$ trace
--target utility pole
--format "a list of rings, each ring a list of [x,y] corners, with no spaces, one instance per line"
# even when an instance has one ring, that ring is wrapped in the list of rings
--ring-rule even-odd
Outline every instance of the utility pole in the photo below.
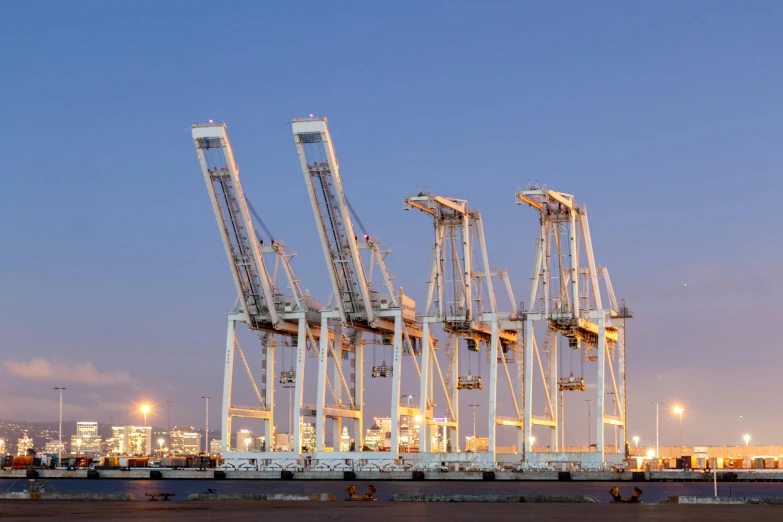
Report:
[[[595,401],[591,400],[586,400],[584,401],[588,403],[588,451],[589,453],[592,445],[591,442],[591,403]]]
[[[663,402],[655,402],[651,401],[651,405],[652,404],[656,405],[656,461],[659,457],[659,406]],[[657,462],[656,467],[657,469]]]
[[[58,455],[58,466],[62,465],[61,464],[62,440],[62,420],[63,398],[63,391],[67,389],[66,387],[55,387],[54,389],[59,391],[59,432]]]
[[[202,396],[201,398],[206,400],[206,410],[205,433],[205,454],[209,456],[209,448],[208,450],[209,443],[208,438],[209,440],[209,430],[208,426],[209,426],[208,422],[209,414],[209,400],[213,396]],[[226,436],[224,433],[222,436]]]
[[[476,440],[476,407],[481,406],[476,404],[475,404],[471,404],[468,406],[473,408],[473,435],[474,451],[476,451],[478,447],[475,438]]]

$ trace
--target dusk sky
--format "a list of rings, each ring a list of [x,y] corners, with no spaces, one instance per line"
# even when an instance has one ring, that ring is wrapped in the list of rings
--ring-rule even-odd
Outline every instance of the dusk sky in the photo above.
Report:
[[[684,405],[684,444],[740,444],[745,432],[758,444],[780,444],[783,428],[777,387],[783,367],[777,324],[783,314],[779,201],[782,162],[783,6],[779,1],[709,2],[338,2],[2,2],[0,136],[5,184],[0,227],[4,254],[0,258],[0,420],[57,420],[58,398],[53,386],[67,386],[65,419],[142,423],[136,407],[145,399],[156,405],[149,423],[166,426],[165,400],[173,400],[172,424],[204,425],[204,395],[212,395],[210,426],[219,428],[226,318],[237,296],[191,139],[190,125],[213,118],[227,123],[246,194],[272,231],[298,253],[293,266],[304,287],[325,304],[331,290],[290,127],[293,116],[328,116],[346,194],[371,233],[393,249],[386,263],[406,293],[423,306],[432,234],[428,216],[402,210],[403,195],[423,190],[464,199],[483,213],[491,266],[508,269],[518,302],[528,295],[538,221],[535,211],[514,204],[514,190],[534,181],[575,196],[588,210],[597,263],[608,266],[616,292],[637,315],[628,328],[628,435],[655,444],[655,401],[661,401],[661,445],[678,443],[677,423],[668,410],[677,401]],[[587,408],[594,390],[566,397],[566,444],[586,444]],[[388,414],[388,383],[372,382],[366,400],[369,417]],[[483,400],[487,390],[461,395],[462,437],[472,429],[470,403]],[[239,337],[248,354],[258,353],[258,341],[246,331]]]

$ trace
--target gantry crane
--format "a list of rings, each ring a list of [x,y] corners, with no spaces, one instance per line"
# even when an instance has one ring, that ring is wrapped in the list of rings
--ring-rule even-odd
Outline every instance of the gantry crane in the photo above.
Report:
[[[330,320],[336,323],[335,328],[345,327],[352,330],[354,361],[351,369],[355,387],[348,395],[349,404],[343,404],[338,393],[336,404],[328,406],[326,402],[327,368],[329,356],[333,357],[336,377],[345,383],[339,355],[326,337],[322,337],[319,348],[318,393],[316,432],[317,452],[323,451],[325,418],[335,419],[335,441],[339,440],[340,418],[354,419],[357,450],[363,446],[362,421],[363,388],[362,371],[364,358],[360,333],[365,332],[382,338],[384,344],[393,346],[393,366],[382,373],[392,379],[391,402],[391,454],[386,454],[387,459],[396,457],[399,450],[399,415],[414,417],[420,414],[419,409],[400,406],[400,387],[402,356],[407,353],[411,356],[419,378],[424,380],[417,361],[415,341],[421,339],[421,329],[416,325],[415,302],[403,293],[402,287],[396,292],[384,260],[389,250],[381,250],[379,241],[365,232],[360,240],[356,235],[339,173],[339,169],[326,118],[293,119],[292,126],[296,145],[332,286],[332,308],[323,310],[321,328],[328,329]],[[373,286],[374,267],[379,272],[383,291]],[[369,260],[362,259],[362,251],[368,255]]]
[[[524,310],[525,382],[525,445],[526,461],[532,463],[539,457],[549,462],[556,460],[552,455],[531,452],[531,432],[533,424],[550,427],[552,452],[561,451],[558,430],[564,430],[557,406],[557,391],[585,390],[582,377],[558,377],[558,338],[566,338],[569,349],[580,350],[582,362],[597,362],[596,418],[597,452],[586,454],[583,461],[589,465],[607,461],[604,446],[604,426],[608,424],[622,429],[624,441],[626,420],[625,368],[625,320],[634,316],[622,302],[618,307],[607,269],[596,265],[585,206],[576,205],[573,195],[557,192],[541,186],[533,186],[516,192],[517,204],[531,206],[539,212],[540,227],[528,309]],[[533,415],[534,368],[538,369],[545,402],[545,415]],[[605,377],[608,373],[619,413],[609,414],[605,407]],[[534,330],[535,323],[546,323],[543,350],[539,350]],[[600,278],[604,280],[610,306],[606,308],[599,283]],[[622,460],[622,451],[616,446],[612,460]],[[546,369],[542,362],[541,351],[546,351]]]
[[[466,200],[442,197],[427,192],[404,198],[404,209],[415,208],[431,216],[434,224],[434,237],[433,254],[423,324],[422,352],[423,374],[429,375],[434,364],[443,385],[447,403],[447,420],[445,424],[451,432],[452,450],[459,451],[457,437],[458,415],[458,390],[482,389],[481,377],[470,372],[466,376],[459,372],[459,339],[465,339],[468,352],[478,352],[483,343],[487,348],[490,367],[488,418],[488,459],[494,463],[496,443],[495,433],[497,424],[517,427],[520,447],[522,440],[523,415],[520,402],[522,391],[522,364],[517,364],[516,378],[512,379],[507,363],[516,361],[514,354],[521,353],[521,337],[517,331],[521,324],[511,320],[513,314],[499,311],[492,281],[493,275],[505,281],[513,311],[515,304],[507,273],[503,271],[491,272],[480,211],[469,208]],[[431,325],[439,322],[449,335],[447,350],[450,359],[449,390],[444,379],[431,340]],[[508,382],[515,415],[510,418],[497,416],[497,381],[498,361],[501,361]],[[420,452],[429,451],[430,436],[427,427],[436,424],[431,417],[427,417],[425,428],[420,431]],[[421,411],[427,410],[433,399],[432,389],[421,382]]]
[[[192,135],[212,205],[238,294],[238,303],[228,317],[222,417],[222,449],[224,456],[229,449],[232,417],[263,419],[267,447],[272,449],[272,427],[274,420],[274,367],[275,335],[282,336],[288,344],[296,347],[295,367],[281,371],[281,382],[294,385],[295,398],[291,415],[298,427],[302,403],[304,367],[306,347],[311,346],[313,351],[321,334],[320,321],[321,304],[302,291],[290,265],[290,260],[295,254],[288,251],[283,243],[270,237],[266,244],[258,237],[239,178],[239,172],[228,137],[225,123],[211,123],[192,125]],[[244,322],[250,329],[261,333],[262,348],[262,373],[260,390],[236,337],[236,322]],[[239,354],[259,402],[258,406],[236,406],[232,401],[234,355]],[[301,447],[301,430],[294,428],[294,454],[298,455]],[[281,267],[285,275],[282,282],[277,281]],[[284,294],[287,285],[289,292]]]

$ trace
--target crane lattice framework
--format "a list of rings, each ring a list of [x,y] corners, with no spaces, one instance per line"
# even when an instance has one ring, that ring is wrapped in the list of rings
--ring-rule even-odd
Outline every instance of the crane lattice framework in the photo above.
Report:
[[[480,376],[461,375],[459,371],[459,340],[464,339],[469,351],[479,351],[481,346],[487,346],[490,371],[488,415],[488,451],[483,456],[487,462],[495,464],[496,428],[498,424],[517,427],[520,448],[522,443],[523,413],[521,406],[523,374],[520,360],[513,379],[508,365],[517,361],[516,353],[521,354],[521,324],[513,313],[503,313],[499,311],[492,280],[493,275],[505,280],[512,309],[516,307],[506,271],[494,272],[490,270],[481,214],[478,210],[470,209],[466,200],[442,197],[427,192],[404,198],[405,209],[415,208],[433,217],[434,239],[431,269],[423,322],[422,358],[424,375],[430,375],[433,366],[437,369],[447,401],[447,423],[453,451],[460,451],[457,438],[458,418],[458,390],[481,388]],[[448,333],[447,349],[450,361],[449,380],[444,382],[432,339],[432,324],[440,323],[444,331]],[[497,416],[498,361],[501,361],[508,385],[515,415],[509,418]],[[428,408],[433,399],[431,377],[429,388],[422,383],[420,399],[422,412]],[[429,452],[431,437],[426,428],[420,431],[420,452]],[[438,424],[428,417],[426,426]]]
[[[586,209],[575,203],[573,195],[561,193],[537,185],[516,192],[517,204],[531,206],[539,212],[540,227],[528,309],[523,310],[525,358],[525,460],[527,464],[560,460],[595,465],[622,460],[624,452],[616,447],[612,454],[605,453],[604,428],[606,424],[618,427],[623,431],[621,440],[625,440],[626,413],[625,358],[625,320],[634,316],[622,302],[618,307],[607,268],[596,266]],[[570,380],[559,379],[557,371],[557,336],[567,337],[569,348],[581,351],[583,362],[597,362],[596,410],[597,451],[580,455],[563,454],[558,441],[558,430],[564,429],[557,413],[557,389],[577,389]],[[531,452],[531,430],[534,425],[547,426],[551,432],[549,453]],[[533,415],[534,373],[539,373],[545,404],[544,415]],[[618,414],[610,414],[605,407],[607,376],[614,395],[617,399]],[[533,326],[542,322],[546,324],[544,350],[539,350]],[[605,307],[599,283],[600,278],[604,280],[609,307]],[[547,351],[546,370],[542,360],[541,351]],[[582,255],[587,265],[581,265]]]
[[[405,407],[400,404],[400,386],[403,354],[411,356],[419,379],[423,379],[414,342],[421,339],[422,331],[417,325],[414,301],[405,295],[401,286],[397,293],[384,263],[389,251],[382,249],[379,242],[365,233],[361,242],[356,235],[339,174],[339,169],[326,118],[306,119],[295,118],[291,123],[296,145],[332,286],[332,296],[322,315],[321,329],[327,329],[331,322],[337,330],[344,327],[351,330],[353,360],[351,364],[351,380],[356,386],[348,392],[348,403],[343,403],[340,392],[334,398],[335,404],[328,404],[326,394],[328,358],[332,357],[335,371],[342,376],[341,361],[327,337],[322,337],[320,342],[316,413],[316,457],[325,465],[361,456],[362,460],[372,460],[382,466],[392,467],[399,451],[399,415],[414,417],[421,414],[417,408]],[[363,372],[364,359],[362,333],[368,333],[383,339],[383,343],[393,345],[393,368],[374,369],[378,376],[391,377],[391,452],[383,452],[373,456],[363,453],[324,453],[325,419],[333,418],[334,440],[338,441],[342,418],[354,419],[357,449],[362,448]],[[379,276],[383,291],[378,290],[373,284],[373,275]]]
[[[238,169],[224,123],[192,125],[192,135],[212,205],[238,294],[237,303],[228,317],[222,412],[222,451],[228,462],[232,458],[240,461],[258,457],[242,451],[232,452],[229,444],[232,417],[263,419],[266,444],[272,450],[272,427],[274,420],[274,378],[276,337],[282,338],[287,345],[296,348],[295,368],[281,373],[281,381],[294,387],[295,398],[293,414],[298,425],[301,412],[306,349],[314,351],[322,331],[320,321],[321,304],[300,289],[299,282],[292,270],[290,262],[294,255],[282,242],[272,239],[266,245],[257,235],[240,182]],[[259,387],[236,337],[237,322],[245,323],[252,331],[257,331],[262,342],[262,372]],[[232,401],[234,355],[239,355],[259,403],[254,406],[236,406]],[[295,465],[301,446],[301,430],[294,430],[294,451],[268,455],[284,461],[281,465]]]

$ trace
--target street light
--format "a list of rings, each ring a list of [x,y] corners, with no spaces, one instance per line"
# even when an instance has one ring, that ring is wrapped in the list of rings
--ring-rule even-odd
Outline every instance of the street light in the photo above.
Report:
[[[650,459],[652,459],[655,455],[655,451],[651,449],[648,449],[647,453],[647,457]]]
[[[656,458],[659,458],[659,406],[663,402],[655,402],[651,401],[651,405],[652,404],[656,405],[656,452],[655,454]]]
[[[213,396],[201,396],[202,399],[206,399],[206,411],[205,434],[205,449],[204,451],[207,456],[209,453],[208,447],[209,435],[208,423],[209,413],[209,400]]]
[[[476,407],[481,406],[476,404],[471,404],[468,406],[473,408],[473,438],[475,441],[476,435]]]
[[[638,436],[634,436],[633,438],[635,445],[636,448],[638,448],[639,437]]]
[[[159,457],[162,457],[162,450],[164,442],[164,440],[163,438],[159,438],[158,440],[159,448]]]
[[[534,445],[535,441],[535,437],[533,436],[530,437],[531,449]]]
[[[747,447],[750,439],[751,438],[750,435],[746,434],[743,437],[743,438],[745,442],[746,447]]]
[[[249,451],[249,445],[252,440],[250,437],[246,437],[248,438],[245,438],[246,447],[246,451]]]
[[[672,410],[674,414],[679,416],[679,420],[680,436],[679,445],[682,449],[682,417],[684,410],[680,405],[675,405]]]
[[[55,387],[54,389],[59,391],[60,396],[59,411],[59,432],[58,455],[58,466],[61,465],[62,438],[62,417],[63,391],[67,389],[66,387]]]
[[[149,405],[145,404],[141,406],[140,410],[143,414],[144,418],[144,427],[148,426],[147,425],[147,415],[150,411],[151,409]]]
[[[82,439],[80,438],[78,439],[77,440],[77,457],[78,457],[80,453],[80,449],[82,444]]]

